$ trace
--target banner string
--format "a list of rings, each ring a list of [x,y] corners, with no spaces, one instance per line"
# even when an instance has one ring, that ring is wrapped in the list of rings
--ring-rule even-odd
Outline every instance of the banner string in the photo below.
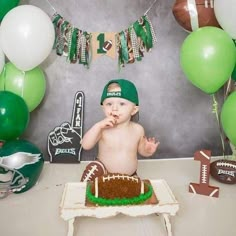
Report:
[[[53,10],[55,15],[56,11],[57,12],[56,10],[50,2],[49,0],[45,0]]]
[[[152,8],[157,1],[158,0],[154,0],[148,9],[145,11],[144,15],[147,15],[148,13]],[[54,12],[54,14],[58,12],[56,10],[49,0],[45,0],[52,9]]]
[[[148,13],[152,8],[157,1],[158,0],[154,0],[154,1],[146,11],[144,14],[145,15],[149,14]]]

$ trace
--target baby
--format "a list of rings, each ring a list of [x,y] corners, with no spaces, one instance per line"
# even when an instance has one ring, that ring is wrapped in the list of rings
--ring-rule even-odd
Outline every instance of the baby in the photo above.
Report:
[[[157,149],[159,144],[154,137],[150,138],[146,138],[145,135],[144,128],[139,124],[131,120],[139,112],[139,103],[138,94],[135,85],[130,81],[123,79],[115,79],[108,82],[103,91],[101,98],[101,103],[105,116],[105,118],[92,126],[84,136],[81,142],[83,149],[88,150],[93,148],[98,142],[98,152],[97,161],[92,162],[96,170],[96,165],[102,167],[104,173],[118,173],[131,175],[135,175],[137,170],[138,164],[137,153],[145,157],[151,157]],[[81,181],[93,180],[98,175],[94,174],[86,174],[87,170],[85,170],[82,176]]]

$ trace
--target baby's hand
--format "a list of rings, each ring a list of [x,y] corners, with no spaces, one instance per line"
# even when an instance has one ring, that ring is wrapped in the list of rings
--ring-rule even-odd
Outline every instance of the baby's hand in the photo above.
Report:
[[[101,129],[110,128],[111,128],[115,126],[117,122],[115,118],[116,117],[111,116],[109,117],[108,117],[101,121],[99,123]]]
[[[153,137],[149,138],[145,137],[143,139],[144,143],[144,147],[145,151],[151,155],[154,154],[158,147],[160,143],[161,142],[155,141],[157,140]]]

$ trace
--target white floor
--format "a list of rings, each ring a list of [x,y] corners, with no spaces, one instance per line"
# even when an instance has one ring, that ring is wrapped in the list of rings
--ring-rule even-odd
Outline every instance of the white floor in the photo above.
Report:
[[[216,186],[220,187],[220,194],[219,198],[215,198],[189,193],[188,188],[189,182],[199,182],[199,163],[191,158],[187,159],[149,160],[140,160],[138,172],[141,178],[156,179],[165,179],[169,185],[180,204],[180,209],[176,216],[171,217],[173,235],[176,236],[236,236],[236,186],[221,184],[210,178],[210,185]],[[11,194],[6,198],[0,200],[0,236],[66,236],[68,227],[66,222],[60,217],[59,207],[65,182],[78,182],[86,164],[86,161],[80,164],[53,164],[45,163],[44,169],[40,177],[38,184],[27,192],[20,194]],[[165,235],[165,230],[161,218],[155,215],[134,218],[122,215],[119,215],[114,217],[105,219],[99,219],[87,217],[77,218],[75,222],[75,235],[86,236],[121,236],[152,236]]]

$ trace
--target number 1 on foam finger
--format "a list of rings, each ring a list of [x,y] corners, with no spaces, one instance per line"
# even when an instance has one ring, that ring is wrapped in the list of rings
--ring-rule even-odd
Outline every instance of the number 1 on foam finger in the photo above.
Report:
[[[72,119],[71,123],[72,127],[73,128],[78,130],[79,128],[79,133],[82,137],[83,116],[84,108],[84,96],[83,92],[80,91],[76,93],[75,98],[73,110]]]

